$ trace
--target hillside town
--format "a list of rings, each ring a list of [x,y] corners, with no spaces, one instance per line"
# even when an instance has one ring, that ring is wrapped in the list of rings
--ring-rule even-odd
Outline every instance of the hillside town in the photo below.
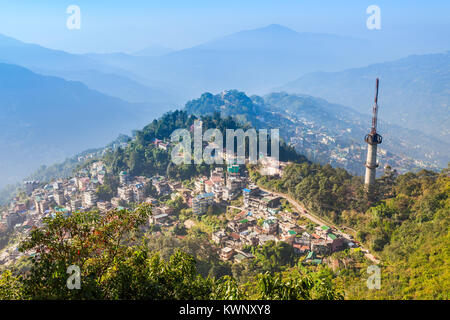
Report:
[[[126,171],[121,171],[118,178],[119,183],[110,200],[100,199],[98,189],[105,184],[109,174],[103,161],[99,160],[78,171],[74,177],[66,179],[59,179],[50,183],[41,183],[37,181],[24,181],[24,194],[18,195],[9,205],[6,211],[1,214],[0,231],[18,235],[0,253],[0,264],[9,265],[24,255],[18,248],[20,239],[28,235],[34,228],[43,226],[43,218],[51,218],[58,214],[68,216],[78,211],[96,211],[103,213],[113,209],[132,209],[143,202],[152,206],[152,213],[145,227],[154,232],[163,232],[181,224],[187,230],[196,224],[195,219],[218,212],[226,217],[223,227],[210,233],[211,244],[215,246],[222,260],[237,263],[253,257],[249,248],[264,244],[269,241],[283,241],[291,245],[295,253],[305,257],[304,263],[320,264],[325,256],[337,251],[358,246],[350,237],[344,237],[341,233],[326,225],[321,225],[305,219],[306,210],[296,213],[285,199],[260,189],[250,181],[245,165],[234,164],[214,167],[209,176],[199,176],[188,182],[172,180],[160,175],[149,177],[131,175]],[[180,223],[176,208],[167,204],[168,199],[180,199],[192,217]],[[277,168],[271,158],[266,158],[262,168],[265,174],[282,175],[283,162]],[[158,148],[167,148],[167,142],[156,141]],[[34,255],[28,251],[27,255]]]

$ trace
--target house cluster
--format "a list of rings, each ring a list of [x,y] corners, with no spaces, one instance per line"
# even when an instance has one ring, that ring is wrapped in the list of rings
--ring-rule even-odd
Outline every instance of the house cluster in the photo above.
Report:
[[[313,232],[307,230],[307,226],[300,226],[295,222],[299,217],[299,213],[281,210],[281,198],[261,190],[255,186],[250,186],[242,190],[244,197],[244,210],[235,216],[233,220],[228,222],[226,229],[218,231],[212,235],[212,239],[220,248],[220,257],[224,260],[231,260],[239,262],[246,258],[252,258],[251,254],[244,252],[243,247],[262,245],[268,241],[283,241],[291,245],[295,253],[306,256],[304,262],[320,264],[324,256],[347,248],[354,245],[327,226],[317,226]]]
[[[245,166],[230,164],[225,167],[217,167],[211,171],[209,177],[203,176],[195,179],[192,189],[185,188],[180,181],[172,181],[163,176],[156,175],[152,177],[132,176],[126,170],[119,173],[119,184],[116,190],[112,190],[114,195],[109,201],[105,201],[99,191],[108,178],[105,165],[102,161],[95,161],[83,169],[78,171],[75,177],[68,179],[60,179],[48,184],[43,184],[37,181],[24,181],[26,197],[16,197],[9,205],[6,211],[1,214],[0,231],[16,231],[27,236],[33,227],[40,227],[44,218],[61,214],[69,216],[74,212],[97,209],[102,213],[114,208],[122,209],[133,203],[148,203],[152,205],[152,214],[149,218],[148,224],[169,227],[179,223],[174,216],[174,209],[159,201],[161,197],[170,195],[173,200],[180,195],[184,202],[191,207],[194,214],[200,216],[206,214],[214,204],[226,204],[234,210],[242,210],[229,221],[225,229],[212,234],[212,240],[219,246],[221,259],[228,260],[241,261],[253,256],[244,250],[244,246],[253,246],[262,245],[268,241],[284,241],[291,244],[296,253],[306,255],[306,261],[318,262],[324,255],[348,247],[347,241],[325,226],[317,227],[315,232],[307,231],[306,226],[299,226],[296,222],[299,217],[299,213],[282,210],[281,198],[266,192],[253,185],[249,185],[248,174],[245,170]],[[15,245],[0,253],[0,263],[11,261],[21,256]],[[243,205],[232,206],[230,202],[241,196],[243,200]],[[155,139],[155,144],[164,146],[164,142]],[[270,174],[277,174],[275,166]]]
[[[247,181],[246,173],[242,172],[240,166],[236,164],[231,164],[227,166],[226,172],[222,167],[217,167],[210,173],[210,177],[208,178],[204,176],[195,180],[194,185],[195,186],[194,195],[188,204],[193,208],[193,212],[198,215],[202,215],[206,213],[209,207],[215,203],[220,203],[224,201],[236,200],[242,193],[242,188],[246,185]]]
[[[26,198],[17,197],[11,201],[7,210],[1,214],[0,225],[0,230],[18,230],[26,233],[34,226],[39,226],[43,218],[60,213],[68,215],[75,211],[84,211],[97,208],[102,212],[115,208],[120,208],[131,203],[137,203],[148,202],[156,205],[156,200],[148,196],[146,191],[147,185],[152,184],[160,195],[169,194],[182,184],[169,182],[163,177],[157,176],[152,179],[140,176],[132,177],[125,170],[120,173],[120,184],[114,192],[115,196],[109,201],[99,200],[97,188],[105,183],[106,169],[102,161],[98,161],[93,163],[88,167],[79,171],[75,177],[68,179],[60,179],[50,184],[42,184],[37,181],[25,181],[24,186]]]

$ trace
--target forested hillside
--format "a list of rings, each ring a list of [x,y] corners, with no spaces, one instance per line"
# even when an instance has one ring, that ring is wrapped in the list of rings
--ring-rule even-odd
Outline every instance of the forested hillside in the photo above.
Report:
[[[170,134],[177,129],[190,129],[196,119],[202,120],[203,133],[210,128],[217,128],[223,133],[224,139],[223,144],[225,147],[226,129],[249,129],[248,124],[243,124],[230,117],[221,117],[219,113],[206,116],[196,116],[184,111],[176,111],[167,113],[159,119],[154,121],[140,130],[135,132],[135,139],[128,143],[126,148],[118,148],[117,150],[106,153],[104,158],[106,163],[110,168],[112,173],[117,174],[123,170],[128,170],[133,175],[141,175],[150,176],[156,174],[167,174],[170,178],[186,179],[198,173],[206,173],[209,169],[209,165],[204,164],[200,165],[185,165],[177,166],[173,164],[170,158],[170,148],[166,150],[158,148],[154,144],[155,139],[170,141]],[[291,147],[282,142],[280,146],[280,161],[288,161],[303,162],[307,161],[305,157],[300,155]]]
[[[367,277],[365,271],[361,266],[362,260],[349,253],[336,257],[341,266],[346,265],[336,275],[336,280],[350,298],[407,299],[449,299],[450,285],[449,263],[450,259],[450,172],[448,168],[439,173],[423,170],[417,173],[409,173],[397,176],[394,172],[387,170],[384,176],[377,180],[377,194],[372,198],[367,197],[361,179],[353,177],[343,170],[315,164],[302,163],[288,166],[282,179],[272,179],[258,174],[256,170],[252,171],[253,180],[271,189],[288,194],[305,204],[314,213],[342,227],[346,226],[356,230],[356,239],[367,245],[382,259],[382,290],[369,291],[361,280]]]
[[[263,96],[254,95],[249,97],[243,92],[236,90],[228,90],[218,94],[204,93],[198,98],[187,102],[185,106],[186,111],[197,116],[211,114],[218,112],[224,117],[231,116],[243,123],[247,123],[256,128],[276,128],[280,130],[280,135],[300,153],[305,155],[312,161],[344,168],[354,174],[363,175],[363,167],[360,160],[366,156],[366,145],[363,139],[369,128],[371,116],[367,114],[357,112],[348,107],[330,102],[314,96],[295,94],[288,94],[284,92],[273,93]],[[403,172],[412,171],[422,168],[431,169],[442,168],[446,166],[449,155],[449,145],[426,135],[417,130],[407,129],[385,122],[385,118],[380,117],[379,129],[385,139],[380,147],[379,161],[381,166],[389,165]],[[366,113],[371,111],[370,100],[368,98]]]

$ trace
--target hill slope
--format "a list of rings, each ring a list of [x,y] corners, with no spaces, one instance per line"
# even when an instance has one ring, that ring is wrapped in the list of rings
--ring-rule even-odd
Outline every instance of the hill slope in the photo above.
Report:
[[[219,112],[224,116],[232,116],[257,128],[279,128],[282,136],[286,141],[292,143],[301,154],[307,155],[310,160],[326,163],[345,168],[356,174],[363,174],[366,146],[362,138],[368,131],[370,124],[370,116],[366,116],[344,106],[330,103],[323,99],[302,95],[290,95],[286,93],[273,93],[263,97],[257,96],[248,97],[245,93],[234,90],[229,90],[216,95],[205,93],[199,98],[186,103],[186,111],[198,115]],[[402,172],[419,168],[430,168],[445,167],[449,157],[449,145],[419,132],[386,123],[381,121],[379,128],[385,139],[379,153],[380,166],[388,164]],[[406,137],[415,136],[413,143]]]

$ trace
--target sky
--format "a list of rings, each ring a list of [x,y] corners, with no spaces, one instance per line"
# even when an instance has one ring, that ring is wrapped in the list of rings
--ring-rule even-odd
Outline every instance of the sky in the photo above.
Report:
[[[64,50],[75,53],[99,52],[132,52],[153,45],[157,45],[177,49],[188,48],[212,39],[243,30],[259,28],[271,24],[280,24],[299,32],[319,32],[390,41],[395,45],[409,46],[417,53],[438,52],[450,49],[450,0],[409,1],[403,0],[354,0],[348,1],[326,0],[228,0],[224,1],[210,0],[149,0],[145,1],[133,0],[121,1],[107,0],[13,0],[0,0],[0,33],[27,42],[36,43],[50,48]],[[366,21],[369,15],[365,11],[369,5],[378,5],[381,11],[381,30],[367,30]],[[81,11],[81,30],[69,30],[65,24],[70,15],[66,12],[68,5],[78,5]]]

